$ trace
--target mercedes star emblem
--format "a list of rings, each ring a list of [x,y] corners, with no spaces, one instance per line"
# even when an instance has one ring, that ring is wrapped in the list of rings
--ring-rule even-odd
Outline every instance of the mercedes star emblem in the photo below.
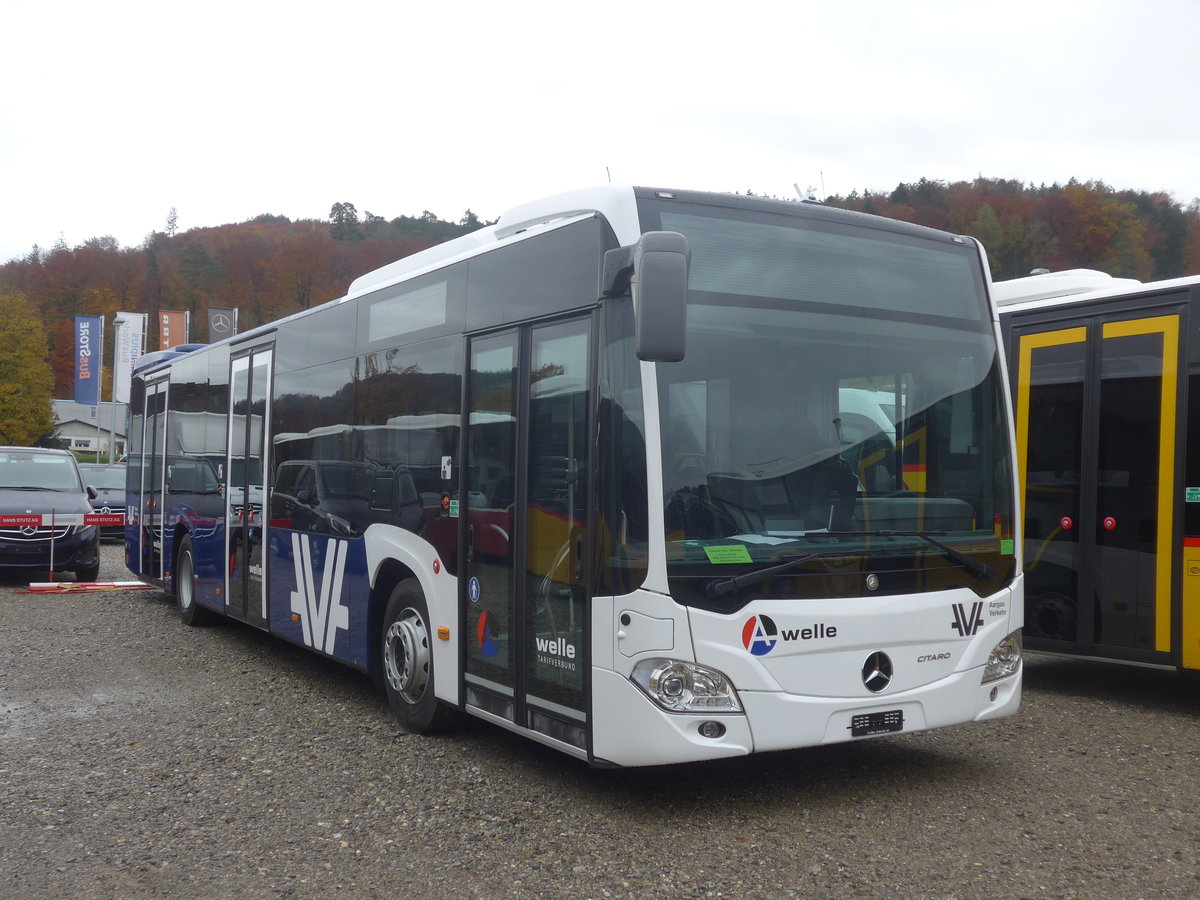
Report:
[[[868,657],[862,668],[862,677],[865,687],[870,691],[876,693],[883,691],[890,683],[893,673],[893,667],[890,659],[884,652],[876,651]]]

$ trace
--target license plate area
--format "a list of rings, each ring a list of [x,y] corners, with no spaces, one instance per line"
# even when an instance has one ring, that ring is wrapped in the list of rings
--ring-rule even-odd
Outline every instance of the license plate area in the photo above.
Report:
[[[851,737],[862,737],[903,731],[904,719],[903,710],[890,710],[888,711],[859,714],[852,716],[850,725]]]

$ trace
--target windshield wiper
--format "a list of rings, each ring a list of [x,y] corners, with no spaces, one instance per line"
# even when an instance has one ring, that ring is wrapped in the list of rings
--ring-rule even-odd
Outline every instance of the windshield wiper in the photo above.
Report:
[[[831,536],[842,537],[858,536],[909,537],[921,539],[939,551],[943,556],[964,569],[975,578],[982,581],[991,580],[995,575],[990,566],[934,538],[931,534],[944,536],[946,532],[934,532],[877,530],[864,532],[831,532]]]
[[[706,587],[706,593],[711,597],[718,597],[733,593],[743,588],[760,582],[766,579],[794,568],[814,559],[843,556],[856,552],[843,547],[836,550],[830,550],[808,554],[790,559],[785,562],[729,578],[712,580]]]

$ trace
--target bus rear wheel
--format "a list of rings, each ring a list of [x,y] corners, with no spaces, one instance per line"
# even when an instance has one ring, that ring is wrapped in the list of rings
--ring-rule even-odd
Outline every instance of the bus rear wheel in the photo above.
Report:
[[[175,596],[180,617],[184,624],[191,626],[201,626],[210,623],[213,618],[211,612],[198,604],[195,595],[195,564],[191,537],[185,535],[181,540],[173,581]]]
[[[382,658],[385,690],[393,713],[401,726],[411,733],[433,733],[444,730],[453,724],[457,711],[443,704],[434,695],[434,674],[428,611],[419,582],[415,579],[404,579],[393,589],[386,608],[382,632]]]

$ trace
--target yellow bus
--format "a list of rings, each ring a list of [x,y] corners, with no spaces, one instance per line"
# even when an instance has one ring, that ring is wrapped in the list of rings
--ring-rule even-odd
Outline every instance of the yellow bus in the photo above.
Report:
[[[1200,425],[1200,276],[1146,284],[1083,269],[994,283],[993,288],[1009,358],[1016,419],[1017,457],[1024,522],[1025,640],[1030,649],[1188,670],[1200,668]]]

